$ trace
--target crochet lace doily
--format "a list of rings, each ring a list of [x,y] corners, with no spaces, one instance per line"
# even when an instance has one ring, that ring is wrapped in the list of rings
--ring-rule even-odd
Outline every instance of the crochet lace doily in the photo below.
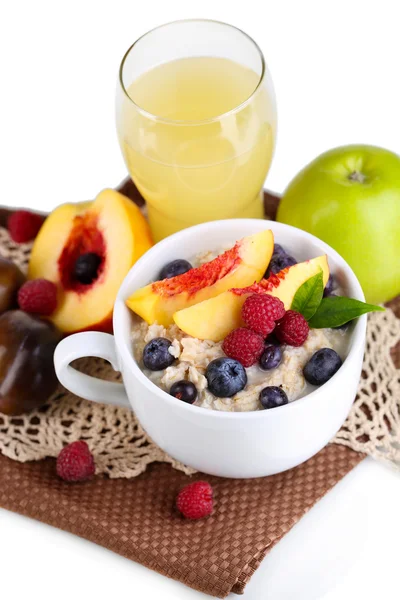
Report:
[[[78,439],[86,439],[95,457],[97,472],[107,474],[113,478],[132,478],[143,472],[150,463],[158,461],[170,463],[173,467],[188,473],[193,471],[170,457],[153,443],[142,429],[135,416],[130,410],[91,402],[76,397],[60,386],[46,405],[31,413],[17,417],[10,417],[0,414],[0,449],[2,453],[12,459],[22,462],[56,456],[65,444]],[[333,441],[353,449],[390,462],[400,467],[400,370],[396,369],[389,350],[400,340],[400,321],[389,308],[385,313],[373,313],[369,319],[367,345],[359,391],[352,410],[346,422]],[[10,239],[6,230],[0,228],[0,254],[12,260],[26,271],[31,248],[29,244],[16,245]],[[77,361],[77,367],[88,374],[115,381],[121,377],[108,364],[100,359],[89,358]]]

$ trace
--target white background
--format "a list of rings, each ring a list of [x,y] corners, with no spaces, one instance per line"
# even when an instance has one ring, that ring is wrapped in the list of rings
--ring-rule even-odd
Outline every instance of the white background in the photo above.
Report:
[[[157,25],[177,18],[202,17],[223,20],[239,26],[255,38],[263,50],[274,79],[278,104],[278,141],[274,162],[266,184],[271,190],[282,191],[293,175],[307,162],[331,146],[359,142],[376,144],[400,152],[400,49],[398,1],[311,0],[248,0],[241,2],[216,0],[78,1],[1,1],[0,17],[1,105],[0,116],[1,204],[49,210],[60,203],[90,199],[103,187],[116,185],[127,173],[118,149],[114,123],[114,101],[118,64],[125,50],[140,34]],[[400,478],[388,469],[368,460],[326,497],[272,553],[261,575],[257,574],[245,597],[249,599],[295,600],[350,600],[398,597],[398,541],[400,537]],[[0,510],[0,596],[19,600],[28,597],[41,600],[130,598],[195,599],[202,596],[90,544],[24,518]],[[365,522],[369,521],[368,535],[362,534]]]

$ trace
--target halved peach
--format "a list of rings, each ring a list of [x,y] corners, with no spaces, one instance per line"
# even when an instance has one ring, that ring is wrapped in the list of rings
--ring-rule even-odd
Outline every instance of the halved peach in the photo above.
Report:
[[[152,283],[136,291],[127,301],[128,307],[144,319],[149,324],[156,322],[165,326],[173,323],[173,314],[181,310],[218,295],[233,287],[244,287],[254,283],[260,281],[270,261],[274,242],[271,230],[267,230],[244,238],[236,243],[235,246],[210,262],[175,277]]]
[[[319,257],[300,263],[284,269],[275,275],[271,275],[268,279],[264,279],[257,284],[248,287],[231,289],[213,298],[191,307],[177,312],[173,315],[174,321],[184,332],[198,339],[207,339],[217,342],[223,340],[231,331],[243,325],[241,314],[241,310],[245,300],[250,293],[266,293],[279,298],[284,304],[286,310],[290,309],[296,291],[305,281],[322,270],[324,287],[328,281],[329,271],[327,256],[323,255]]]
[[[68,333],[91,329],[106,331],[112,331],[112,311],[117,292],[125,276],[134,263],[152,244],[149,227],[138,207],[127,198],[114,190],[108,189],[101,192],[92,203],[66,204],[55,209],[46,220],[34,244],[31,255],[28,274],[30,279],[39,278],[47,278],[58,285],[58,308],[49,318],[62,331]],[[97,254],[101,260],[96,279],[90,284],[79,283],[74,276],[74,266],[78,257],[89,252]]]

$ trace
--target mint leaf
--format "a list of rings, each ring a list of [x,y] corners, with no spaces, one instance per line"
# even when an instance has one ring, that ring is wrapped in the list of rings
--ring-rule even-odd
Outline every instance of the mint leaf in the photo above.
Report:
[[[335,297],[331,297],[323,298],[317,310],[309,322],[310,327],[315,328],[328,328],[337,327],[346,323],[366,313],[376,311],[384,311],[384,308],[359,301],[355,299],[339,296]]]
[[[321,302],[324,287],[323,284],[323,274],[321,269],[318,273],[307,280],[299,287],[294,296],[291,307],[292,310],[299,312],[303,315],[306,320],[310,320],[316,312]]]

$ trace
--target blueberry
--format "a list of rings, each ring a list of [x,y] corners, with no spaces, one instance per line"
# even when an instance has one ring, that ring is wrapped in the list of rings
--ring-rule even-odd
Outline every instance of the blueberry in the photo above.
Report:
[[[272,274],[275,274],[279,272],[283,269],[297,264],[297,262],[295,258],[291,256],[284,254],[278,255],[280,254],[273,254],[270,262],[264,277],[267,278]]]
[[[274,248],[273,253],[275,255],[279,255],[279,256],[283,255],[287,255],[287,253],[285,249],[279,244],[274,244]]]
[[[206,372],[206,376],[208,383],[208,387],[211,393],[218,397],[231,397],[246,387],[247,381],[247,376],[244,367],[236,360],[224,357],[216,359],[209,363]]]
[[[182,380],[173,384],[170,390],[170,394],[176,398],[190,404],[194,403],[197,397],[197,390],[194,384],[186,380]]]
[[[326,285],[323,294],[324,298],[325,297],[335,296],[336,294],[333,293],[333,289],[336,287],[336,283],[334,278],[332,274],[330,274]]]
[[[262,370],[269,370],[278,367],[281,362],[282,358],[282,352],[281,347],[273,344],[265,344],[264,350],[259,360],[259,365]]]
[[[342,361],[339,355],[333,350],[329,348],[323,348],[315,352],[313,355],[304,367],[303,372],[305,378],[311,385],[319,386],[325,383],[338,371],[342,364]]]
[[[288,398],[285,392],[282,388],[275,386],[268,386],[262,390],[259,398],[263,409],[269,409],[274,408],[288,404]]]
[[[173,363],[175,359],[169,351],[171,343],[168,339],[161,337],[154,339],[147,343],[143,351],[143,361],[146,368],[153,371],[157,371],[165,369]]]
[[[167,279],[183,274],[192,269],[192,265],[187,261],[183,259],[178,259],[166,264],[161,270],[159,276],[159,280]]]
[[[99,255],[93,252],[89,252],[81,255],[76,260],[73,270],[73,278],[80,283],[85,285],[90,284],[98,277],[98,270],[101,263],[102,259]]]

